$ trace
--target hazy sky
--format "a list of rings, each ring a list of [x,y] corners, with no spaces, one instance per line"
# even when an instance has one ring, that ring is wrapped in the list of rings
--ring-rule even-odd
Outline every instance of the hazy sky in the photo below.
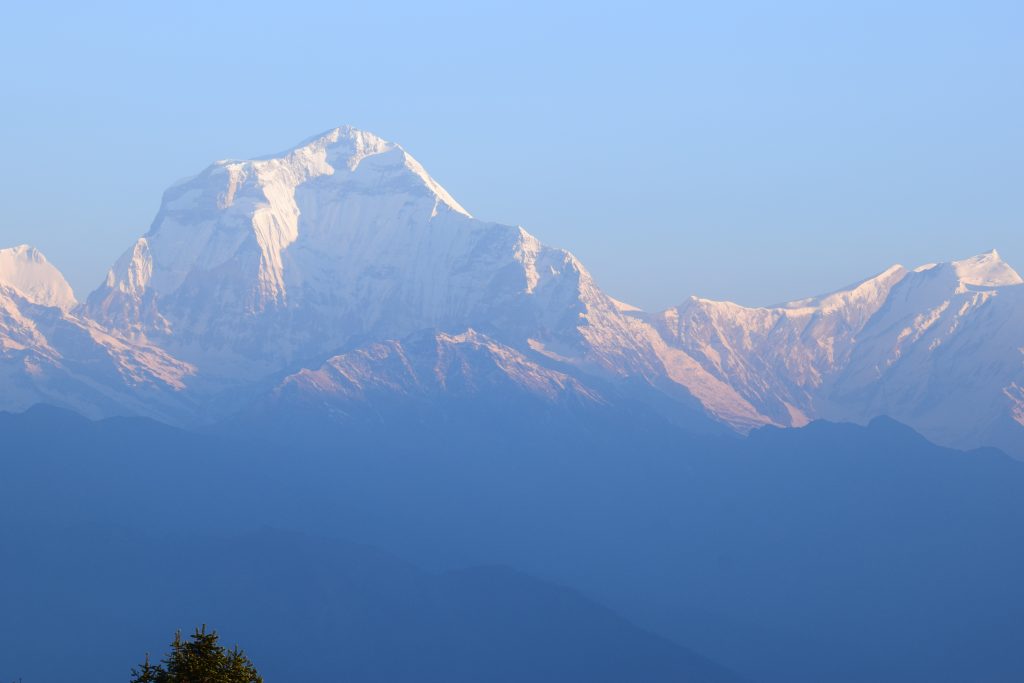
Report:
[[[470,211],[482,219],[521,224],[544,241],[576,252],[610,294],[650,309],[677,303],[692,293],[761,305],[831,290],[899,262],[910,265],[965,256],[997,247],[1008,261],[1024,268],[1024,2],[982,2],[773,2],[641,3],[485,3],[178,2],[157,10],[145,3],[6,7],[0,30],[0,140],[5,160],[0,171],[0,245],[35,243],[66,273],[81,298],[98,283],[113,260],[150,226],[164,187],[217,159],[270,154],[335,125],[350,123],[402,144]]]

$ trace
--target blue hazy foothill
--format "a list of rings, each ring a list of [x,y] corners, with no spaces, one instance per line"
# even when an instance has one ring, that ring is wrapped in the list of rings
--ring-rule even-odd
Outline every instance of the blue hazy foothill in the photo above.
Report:
[[[351,671],[350,680],[627,680],[636,680],[865,681],[1011,681],[1022,668],[1024,553],[1018,539],[1024,524],[1024,465],[996,451],[959,452],[935,447],[902,425],[882,418],[865,427],[817,422],[801,430],[762,429],[748,438],[691,435],[665,424],[633,429],[605,421],[529,421],[530,429],[512,429],[523,415],[451,413],[447,446],[403,417],[403,428],[291,441],[284,421],[258,441],[228,432],[195,434],[134,418],[91,422],[57,409],[39,407],[21,415],[0,415],[6,455],[0,462],[0,514],[19,523],[4,526],[0,670],[32,680],[62,680],[87,661],[99,680],[116,675],[175,628],[212,620],[228,641],[240,641],[268,680],[325,677],[325,662],[297,655],[290,638],[332,649],[331,671]],[[50,656],[56,641],[67,658]]]

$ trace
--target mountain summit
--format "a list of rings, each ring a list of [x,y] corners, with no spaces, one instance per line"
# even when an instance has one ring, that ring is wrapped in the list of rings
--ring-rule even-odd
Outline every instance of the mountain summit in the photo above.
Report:
[[[1003,261],[996,250],[964,260],[952,262],[950,266],[962,283],[967,286],[984,287],[997,287],[1022,284],[1024,280],[1010,265]]]
[[[475,219],[400,146],[360,130],[342,126],[272,156],[218,162],[167,190],[152,226],[117,261],[100,287],[80,306],[58,272],[28,246],[0,252],[0,294],[5,302],[1,372],[23,391],[5,393],[1,407],[18,409],[34,399],[55,402],[93,414],[141,413],[184,424],[222,420],[254,411],[271,419],[289,405],[322,411],[324,420],[387,419],[391,406],[462,398],[531,401],[549,411],[594,410],[653,416],[696,429],[748,431],[762,425],[799,426],[820,418],[865,422],[881,414],[896,417],[942,443],[959,446],[998,445],[1022,454],[1024,419],[1024,280],[993,251],[969,259],[908,269],[900,265],[837,292],[760,309],[696,298],[663,312],[649,313],[609,297],[570,252],[544,245],[522,228]]]
[[[0,250],[0,287],[5,287],[32,304],[59,308],[66,311],[74,307],[77,303],[71,287],[57,268],[51,265],[40,251],[28,245],[22,245],[17,247]]]
[[[86,315],[127,336],[151,340],[204,369],[237,379],[272,372],[353,348],[357,343],[403,337],[424,328],[460,333],[470,327],[519,341],[538,336],[561,347],[584,344],[574,323],[590,308],[615,309],[571,253],[545,247],[522,229],[474,220],[403,148],[357,129],[337,128],[278,155],[246,161],[222,161],[168,190],[151,229],[127,251],[86,305]]]

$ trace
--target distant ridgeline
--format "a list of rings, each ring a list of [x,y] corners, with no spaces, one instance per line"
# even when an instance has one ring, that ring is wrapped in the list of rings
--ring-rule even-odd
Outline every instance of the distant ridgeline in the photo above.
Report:
[[[269,427],[278,415],[316,410],[318,424],[384,423],[395,429],[410,409],[437,413],[440,405],[483,402],[525,404],[547,413],[647,414],[704,434],[728,429],[742,434],[760,426],[801,426],[816,419],[864,423],[885,415],[910,425],[935,442],[959,448],[994,446],[1024,456],[1024,288],[1021,277],[995,253],[910,270],[899,266],[832,294],[761,309],[695,298],[667,311],[647,313],[606,295],[572,253],[543,245],[523,229],[475,219],[400,146],[348,127],[331,130],[282,153],[246,161],[220,161],[168,190],[150,230],[128,249],[84,303],[78,303],[60,273],[29,246],[0,251],[0,371],[4,378],[0,408],[18,412],[40,402],[66,407],[92,417],[136,414],[191,428],[247,421]]]
[[[5,567],[0,589],[0,675],[44,682],[125,680],[129,668],[176,629],[214,623],[229,643],[239,642],[267,680],[422,681],[738,681],[801,682],[1012,681],[1024,670],[1024,544],[1024,464],[995,451],[962,452],[938,448],[896,422],[881,419],[866,427],[818,422],[799,430],[761,429],[749,437],[687,435],[671,426],[533,421],[525,425],[478,422],[473,414],[448,426],[460,435],[439,443],[436,425],[411,422],[407,432],[385,439],[379,431],[333,433],[287,443],[185,432],[145,419],[119,418],[95,422],[49,407],[0,417],[0,519],[0,566]]]

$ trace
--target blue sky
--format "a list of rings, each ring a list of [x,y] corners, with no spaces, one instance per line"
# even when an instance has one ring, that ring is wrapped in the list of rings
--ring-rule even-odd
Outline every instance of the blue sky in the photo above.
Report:
[[[547,243],[572,249],[612,295],[651,309],[677,303],[692,293],[761,305],[831,290],[899,262],[909,265],[964,256],[997,247],[1006,259],[1024,269],[1024,2],[821,2],[584,3],[291,3],[136,3],[7,8],[0,30],[2,147],[0,244],[38,245],[68,276],[80,297],[98,283],[111,263],[152,221],[164,187],[217,159],[267,154],[345,122],[401,143],[469,210],[481,218],[523,225]]]

